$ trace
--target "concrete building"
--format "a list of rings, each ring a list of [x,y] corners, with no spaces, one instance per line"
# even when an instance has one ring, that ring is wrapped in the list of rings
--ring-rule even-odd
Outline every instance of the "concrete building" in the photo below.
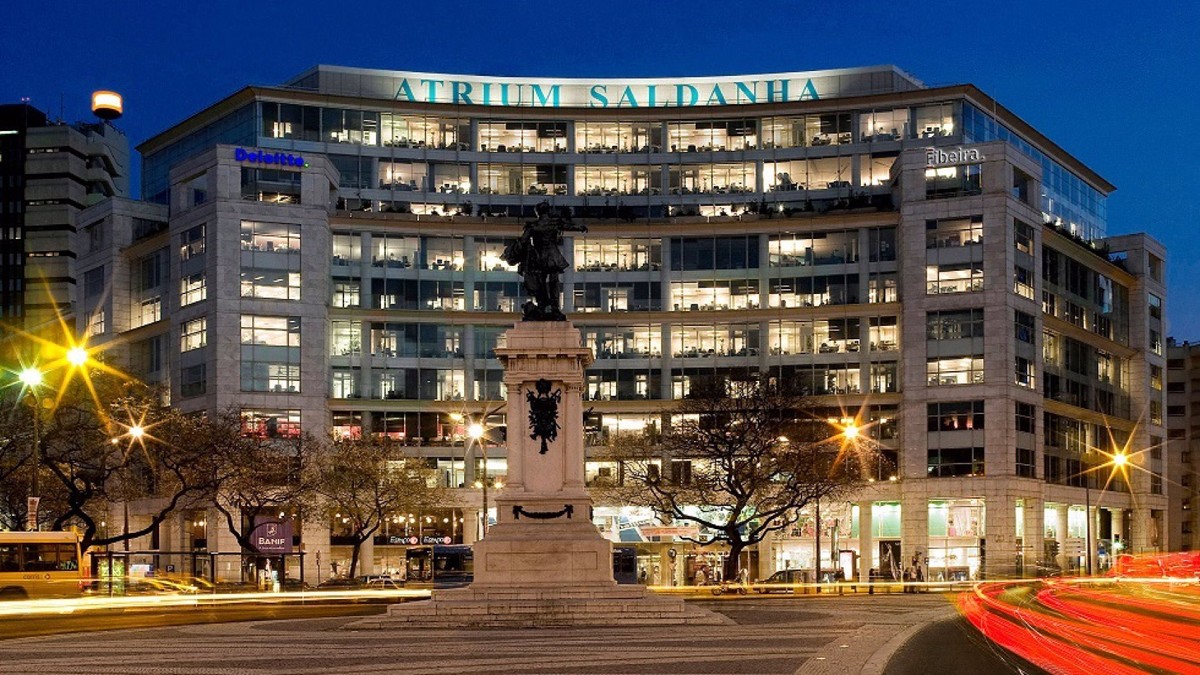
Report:
[[[73,239],[80,210],[105,199],[129,196],[129,146],[123,134],[107,122],[67,124],[49,119],[45,113],[26,103],[0,105],[0,320],[7,326],[35,330],[44,325],[55,325],[57,313],[70,313],[79,282]]]
[[[1166,485],[1170,507],[1168,518],[1170,527],[1167,538],[1168,551],[1190,551],[1200,549],[1200,524],[1197,520],[1196,508],[1200,503],[1198,476],[1200,469],[1196,461],[1200,456],[1200,425],[1196,422],[1200,407],[1200,345],[1168,340],[1167,353],[1167,414],[1168,441],[1165,449],[1169,480]]]
[[[825,505],[749,555],[758,577],[783,568],[843,568],[849,577],[875,567],[890,575],[917,558],[935,580],[1105,567],[1115,550],[1154,551],[1166,546],[1163,445],[1165,250],[1146,234],[1107,236],[1105,200],[1114,186],[972,85],[931,88],[894,67],[678,80],[522,80],[319,67],[277,87],[246,87],[141,144],[145,205],[117,201],[92,208],[80,223],[102,229],[81,270],[110,290],[112,320],[91,329],[97,340],[125,340],[134,372],[169,383],[173,404],[185,409],[244,408],[248,434],[382,434],[406,442],[456,488],[456,503],[426,514],[395,514],[365,554],[368,570],[396,568],[412,544],[474,541],[481,510],[479,448],[466,442],[466,420],[503,401],[502,372],[493,352],[522,303],[519,277],[499,256],[541,200],[570,209],[591,231],[567,237],[564,307],[597,357],[587,374],[585,440],[600,448],[613,431],[661,432],[671,405],[698,375],[764,372],[799,381],[834,418],[857,418],[886,459],[871,486],[852,502]],[[686,583],[715,551],[693,545],[637,509],[608,503],[596,508],[596,523],[613,541],[632,548],[651,583]],[[337,523],[307,523],[305,546],[334,562],[344,556]],[[589,459],[586,476],[593,486],[621,479],[621,466]],[[1108,458],[1124,450],[1141,470],[1108,482]],[[502,484],[506,466],[503,446],[490,448],[486,475]],[[672,458],[663,475],[686,481],[689,458]],[[201,517],[181,516],[179,542],[201,541],[187,532]],[[154,223],[133,236],[134,217]]]

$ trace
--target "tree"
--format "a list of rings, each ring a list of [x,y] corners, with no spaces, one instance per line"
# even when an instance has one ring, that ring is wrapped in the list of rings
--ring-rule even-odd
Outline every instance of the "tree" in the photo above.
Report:
[[[321,442],[308,435],[280,438],[258,433],[248,425],[240,410],[232,407],[207,418],[206,443],[212,450],[217,468],[212,499],[214,508],[223,516],[228,530],[245,551],[255,552],[252,533],[261,517],[277,517],[280,513],[302,515],[314,502],[314,461],[321,451]]]
[[[324,507],[334,519],[344,525],[351,543],[352,551],[348,576],[355,577],[362,544],[369,540],[392,513],[413,511],[434,506],[441,502],[442,492],[436,485],[432,469],[423,460],[405,455],[404,447],[384,437],[358,440],[340,440],[333,443],[329,451],[322,456],[316,472],[315,489],[324,502]]]
[[[741,552],[773,533],[784,530],[798,521],[800,510],[817,500],[845,496],[861,486],[878,456],[868,443],[855,442],[853,430],[821,418],[811,401],[772,379],[734,381],[716,377],[693,381],[690,395],[680,400],[672,413],[672,423],[656,444],[643,437],[620,437],[611,444],[613,458],[623,463],[625,483],[609,492],[627,503],[652,508],[663,522],[690,522],[711,533],[712,538],[684,537],[698,544],[727,543],[730,551],[723,570],[727,580],[737,576]],[[684,462],[675,470],[664,472],[661,464],[667,459]]]
[[[26,495],[40,496],[39,523],[56,531],[71,526],[80,529],[83,548],[121,543],[151,533],[182,504],[207,495],[213,487],[210,454],[197,441],[197,421],[159,403],[160,397],[148,386],[111,374],[96,372],[64,382],[59,391],[46,391],[38,396],[9,387],[0,399],[0,506],[5,524],[15,529],[25,527]],[[116,503],[134,500],[153,500],[149,521],[135,531],[102,526]],[[140,429],[136,437],[129,434],[133,427]]]

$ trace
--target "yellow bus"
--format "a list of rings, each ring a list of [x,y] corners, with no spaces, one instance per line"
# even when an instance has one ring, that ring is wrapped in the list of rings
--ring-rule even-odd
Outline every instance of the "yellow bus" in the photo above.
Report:
[[[82,593],[85,583],[78,533],[67,531],[45,532],[0,532],[0,600],[19,600],[31,598],[78,596]]]

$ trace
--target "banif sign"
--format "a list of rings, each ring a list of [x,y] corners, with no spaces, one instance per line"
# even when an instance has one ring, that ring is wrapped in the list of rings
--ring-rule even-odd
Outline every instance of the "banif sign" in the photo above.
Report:
[[[293,525],[290,519],[256,518],[254,527],[251,533],[251,542],[256,551],[261,554],[282,554],[291,553],[293,549]]]

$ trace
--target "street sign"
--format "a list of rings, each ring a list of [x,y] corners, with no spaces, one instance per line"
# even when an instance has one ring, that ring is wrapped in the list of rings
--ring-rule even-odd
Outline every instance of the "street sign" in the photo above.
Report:
[[[27,530],[32,531],[36,531],[38,528],[38,516],[40,497],[27,497]]]

